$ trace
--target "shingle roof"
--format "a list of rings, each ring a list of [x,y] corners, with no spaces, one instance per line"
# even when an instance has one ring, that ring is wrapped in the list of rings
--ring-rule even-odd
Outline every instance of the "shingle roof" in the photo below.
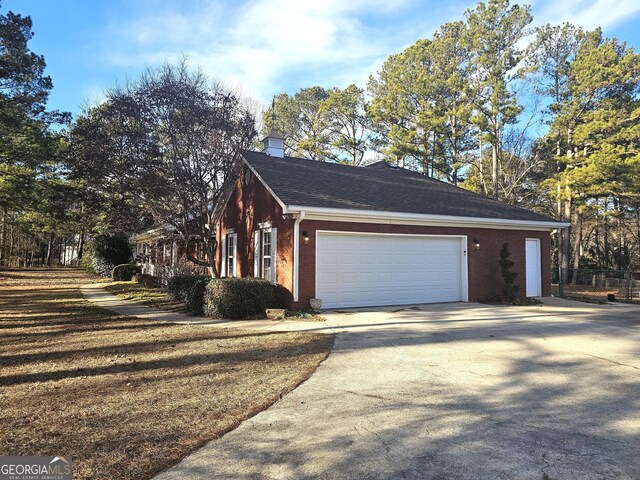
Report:
[[[393,167],[385,162],[378,162],[367,167],[357,167],[290,157],[279,158],[259,152],[248,151],[243,154],[246,160],[281,201],[288,206],[296,206],[406,213],[530,221],[555,222],[551,218],[511,205],[503,203],[408,170]]]

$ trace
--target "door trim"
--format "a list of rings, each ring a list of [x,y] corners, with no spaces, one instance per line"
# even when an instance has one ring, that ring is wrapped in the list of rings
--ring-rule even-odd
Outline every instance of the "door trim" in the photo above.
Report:
[[[525,296],[534,298],[542,296],[542,267],[541,246],[541,242],[539,238],[525,238]],[[537,290],[537,295],[529,296],[526,291],[527,287],[527,242],[536,242],[537,258],[538,262],[537,263],[537,277],[538,281]]]
[[[338,234],[372,236],[389,236],[415,238],[418,237],[444,238],[455,238],[459,239],[460,246],[461,270],[461,302],[469,302],[468,269],[468,262],[467,247],[468,239],[467,235],[448,235],[426,234],[379,233],[377,232],[360,232],[336,230],[315,230],[315,250],[314,295],[317,299],[318,279],[318,236],[323,235]]]

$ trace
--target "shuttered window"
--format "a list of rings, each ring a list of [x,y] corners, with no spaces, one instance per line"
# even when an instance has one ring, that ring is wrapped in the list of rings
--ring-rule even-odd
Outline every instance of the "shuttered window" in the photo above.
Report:
[[[277,228],[263,228],[254,232],[254,277],[258,277],[266,279],[275,284],[277,277],[276,272],[277,258],[276,254]]]

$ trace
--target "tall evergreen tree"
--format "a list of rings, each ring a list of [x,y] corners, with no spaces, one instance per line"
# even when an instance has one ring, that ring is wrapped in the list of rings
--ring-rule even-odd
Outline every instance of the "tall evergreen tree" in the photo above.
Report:
[[[383,143],[381,151],[392,159],[400,159],[403,165],[420,168],[425,174],[457,183],[460,170],[464,165],[463,155],[473,146],[470,127],[471,110],[468,72],[469,52],[460,42],[465,35],[465,25],[461,22],[444,24],[431,40],[420,40],[400,54],[389,57],[376,78],[370,76],[369,91],[372,97],[371,110],[379,138]]]
[[[292,96],[285,93],[280,94],[275,97],[272,106],[263,113],[263,135],[274,129],[285,137],[285,150],[287,154],[322,161],[330,159],[329,146],[329,124],[322,110],[322,104],[327,98],[327,91],[321,87],[316,86],[301,89]]]
[[[363,90],[354,85],[350,85],[344,89],[334,88],[327,91],[327,98],[320,104],[320,113],[328,126],[329,155],[333,161],[353,165],[362,165],[371,140],[371,119],[367,111],[368,107]]]
[[[524,50],[518,47],[519,43],[528,33],[527,27],[532,21],[529,6],[510,5],[508,0],[489,0],[486,4],[481,2],[472,10],[468,10],[465,14],[468,27],[465,41],[470,51],[471,75],[473,92],[472,97],[475,113],[474,121],[491,147],[492,169],[492,196],[497,200],[499,196],[499,171],[501,160],[501,141],[505,126],[515,122],[521,110],[518,100],[510,85],[517,77],[517,68],[524,57]]]
[[[567,74],[566,93],[562,101],[558,103],[549,134],[557,144],[555,160],[560,166],[558,175],[549,182],[563,206],[562,219],[571,220],[572,205],[577,217],[575,223],[580,226],[585,205],[595,199],[604,198],[605,216],[609,198],[614,198],[619,206],[623,197],[634,196],[638,193],[637,177],[640,173],[638,161],[638,89],[640,81],[639,56],[630,48],[614,39],[604,39],[600,29],[587,33],[581,42]],[[562,239],[560,254],[560,264],[566,273],[569,266],[570,245],[569,234],[565,233]],[[579,248],[574,248],[574,267],[579,266]],[[582,231],[580,227],[575,233],[576,245],[580,244]]]
[[[44,238],[37,233],[39,226],[47,230],[47,241],[51,246],[52,219],[44,219],[45,206],[54,200],[47,195],[54,195],[58,190],[50,186],[62,182],[59,178],[61,174],[58,163],[64,154],[64,133],[53,131],[50,127],[54,124],[67,124],[70,115],[46,111],[46,104],[52,85],[51,78],[45,74],[45,58],[31,51],[28,44],[33,37],[31,18],[10,12],[0,15],[0,206],[1,212],[0,261],[5,262],[7,256],[14,255],[13,243],[6,252],[7,230],[13,235],[17,229],[30,238],[22,243],[34,247]]]

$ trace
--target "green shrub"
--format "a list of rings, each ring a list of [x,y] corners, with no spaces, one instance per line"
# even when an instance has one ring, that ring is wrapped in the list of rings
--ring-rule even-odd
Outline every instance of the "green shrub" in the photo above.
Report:
[[[85,250],[84,254],[80,260],[80,267],[90,274],[96,274],[96,272],[93,267],[93,260],[92,256],[89,251]]]
[[[201,315],[204,313],[205,297],[206,288],[211,279],[210,277],[203,277],[205,278],[200,278],[192,284],[186,295],[186,306],[189,312],[195,315]]]
[[[138,283],[143,286],[149,288],[158,288],[160,285],[160,278],[147,274],[137,274],[132,277],[132,280],[136,283]]]
[[[170,297],[175,300],[186,302],[188,293],[195,282],[207,278],[206,276],[187,274],[181,275],[174,275],[167,280],[167,291]]]
[[[134,275],[141,273],[140,269],[137,265],[133,264],[120,264],[112,269],[111,276],[114,281],[130,281]]]
[[[275,288],[268,280],[253,278],[223,278],[221,279],[212,279],[206,287],[204,311],[206,315],[235,319],[241,319],[263,314],[266,309],[275,305]]]
[[[126,237],[122,235],[116,235],[98,234],[88,242],[86,251],[82,261],[86,256],[91,259],[91,266],[94,272],[105,277],[109,277],[114,267],[118,265],[128,263],[132,257],[132,249]]]

